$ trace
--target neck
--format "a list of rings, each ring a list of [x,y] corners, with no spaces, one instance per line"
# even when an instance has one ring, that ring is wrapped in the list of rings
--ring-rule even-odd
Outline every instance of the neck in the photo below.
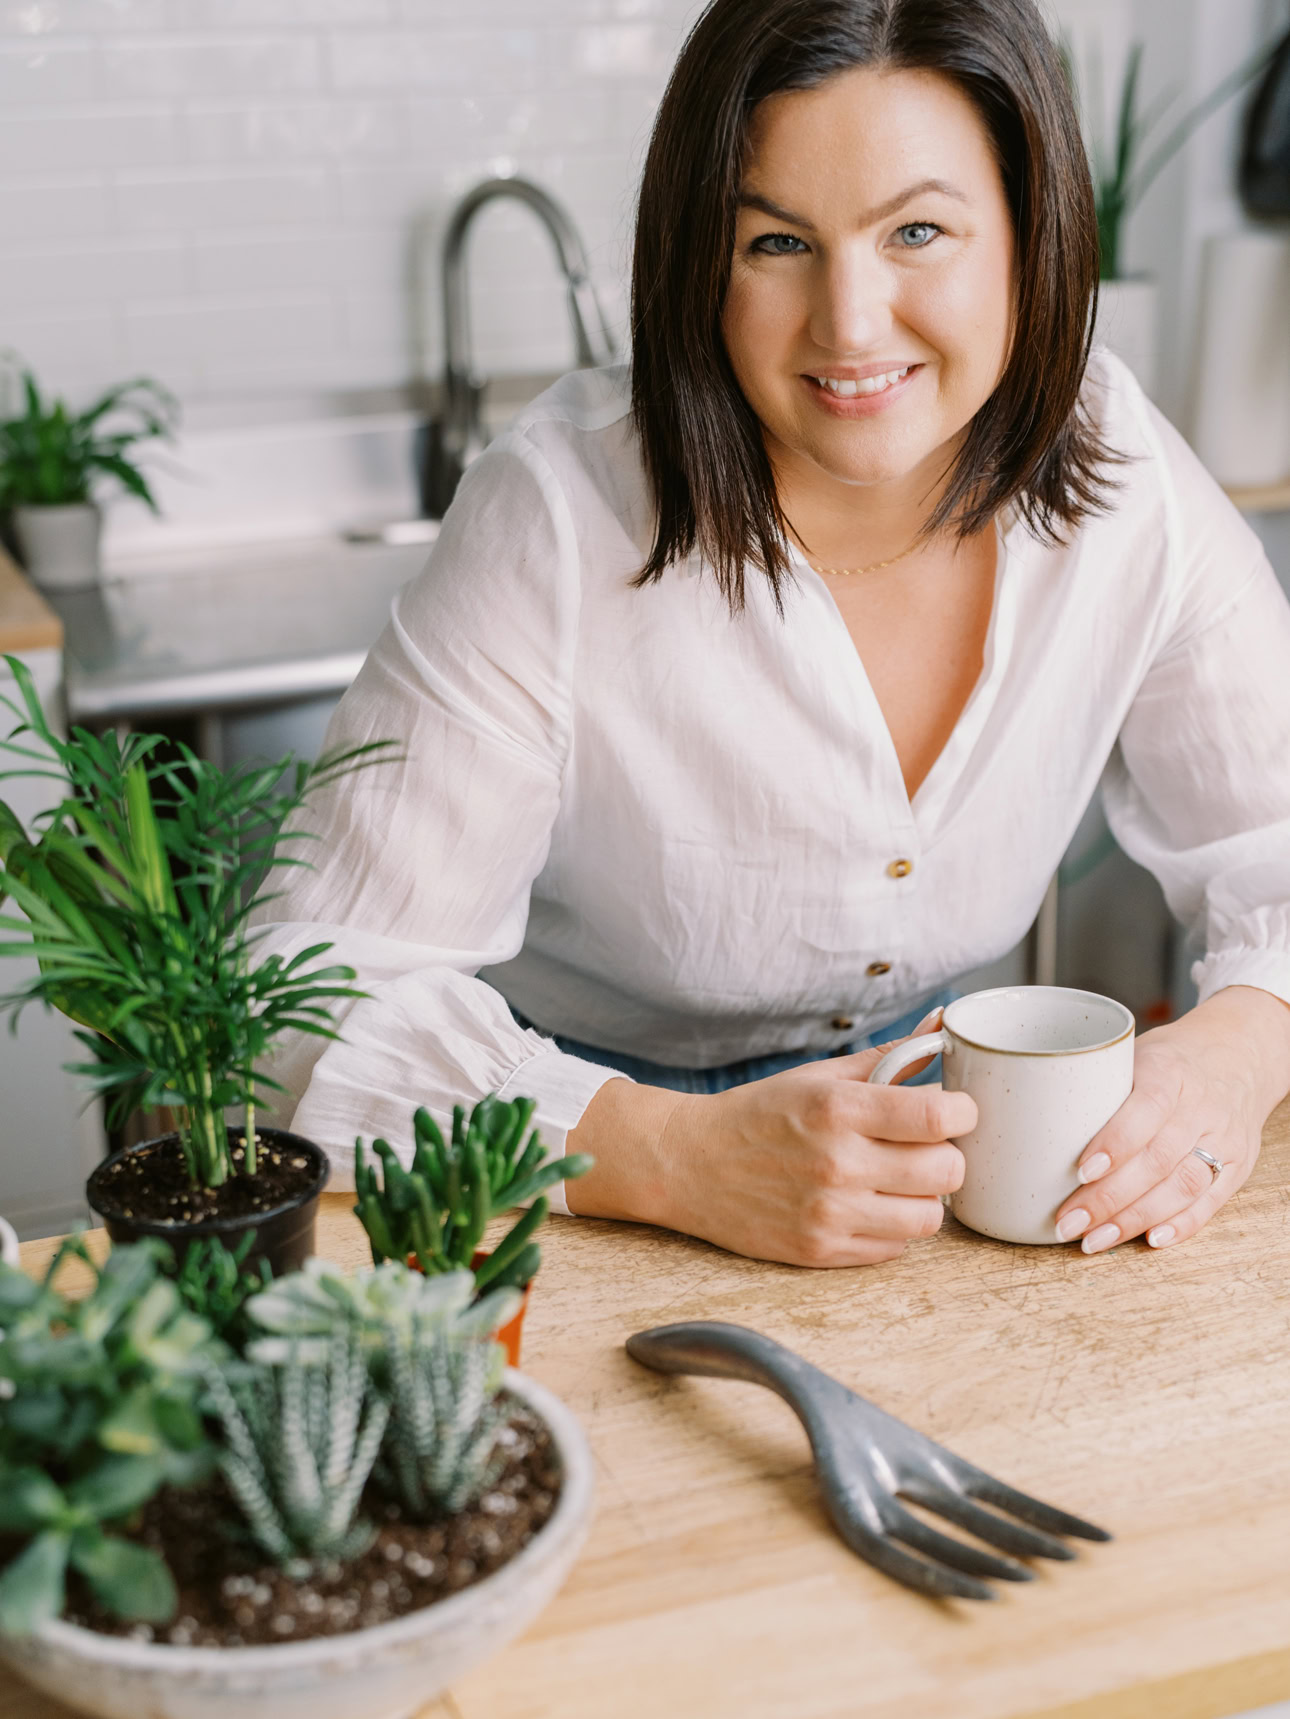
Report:
[[[902,477],[871,484],[847,482],[798,457],[779,458],[779,450],[770,449],[779,500],[793,535],[810,561],[837,566],[863,565],[899,556],[916,543],[947,485],[951,463],[940,454]]]

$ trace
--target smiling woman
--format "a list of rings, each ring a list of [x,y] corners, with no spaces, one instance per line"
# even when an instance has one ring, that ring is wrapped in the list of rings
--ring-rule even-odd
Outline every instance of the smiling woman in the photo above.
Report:
[[[430,558],[335,716],[329,746],[397,735],[404,762],[320,802],[313,870],[295,872],[268,947],[334,943],[368,997],[350,1006],[339,1044],[300,1040],[275,1071],[298,1104],[290,1124],[345,1159],[356,1133],[400,1141],[418,1103],[442,1113],[489,1090],[533,1093],[544,1140],[597,1161],[567,1194],[577,1212],[663,1224],[751,1255],[812,1265],[877,1264],[937,1229],[977,1112],[967,1094],[871,1084],[879,1043],[929,1027],[956,977],[1016,944],[1109,762],[1108,811],[1122,846],[1154,871],[1199,942],[1199,1008],[1138,1040],[1133,1096],[1082,1152],[1080,1193],[1046,1215],[1052,1237],[1094,1252],[1143,1234],[1160,1247],[1192,1236],[1249,1176],[1265,1117],[1290,1084],[1290,613],[1256,539],[1122,366],[1089,346],[1098,270],[1092,187],[1058,53],[1032,0],[713,0],[687,41],[659,113],[643,177],[636,238],[632,367],[564,379],[468,470]]]

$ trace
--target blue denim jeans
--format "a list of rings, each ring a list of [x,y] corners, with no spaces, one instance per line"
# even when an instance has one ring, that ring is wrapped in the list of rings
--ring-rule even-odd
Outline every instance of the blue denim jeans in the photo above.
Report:
[[[802,1050],[746,1059],[715,1068],[695,1069],[662,1065],[635,1056],[590,1045],[560,1033],[548,1034],[560,1050],[618,1071],[643,1084],[684,1092],[710,1094],[770,1077],[785,1070],[847,1054],[910,1035],[928,1012],[953,1000],[955,993],[946,989],[905,1016],[847,1044],[831,1050]],[[928,1068],[905,1084],[926,1084],[941,1079],[941,1062],[939,1056]],[[524,1028],[537,1025],[512,1007],[516,1019]]]

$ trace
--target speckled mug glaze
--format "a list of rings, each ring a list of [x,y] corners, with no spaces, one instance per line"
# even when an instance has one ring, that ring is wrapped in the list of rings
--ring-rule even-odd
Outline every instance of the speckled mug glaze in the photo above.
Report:
[[[1021,986],[978,992],[956,1000],[945,1009],[941,1031],[906,1042],[885,1056],[870,1076],[871,1083],[887,1083],[911,1063],[941,1052],[944,1088],[969,1092],[979,1109],[977,1129],[958,1140],[966,1161],[964,1185],[950,1197],[950,1210],[963,1225],[995,1239],[1035,1245],[1057,1245],[1055,1226],[1058,1208],[1078,1186],[1076,1162],[1091,1139],[1128,1097],[1133,1085],[1134,1018],[1125,1005],[1093,993],[1059,987]]]

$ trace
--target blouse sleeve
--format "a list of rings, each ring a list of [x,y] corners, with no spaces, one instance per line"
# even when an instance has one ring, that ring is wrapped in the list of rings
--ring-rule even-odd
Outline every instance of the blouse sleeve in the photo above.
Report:
[[[535,1124],[556,1156],[593,1095],[615,1071],[560,1052],[548,1039],[517,1024],[501,994],[475,976],[481,968],[513,958],[523,942],[532,883],[546,861],[570,740],[570,685],[578,619],[579,553],[567,502],[541,453],[520,434],[495,442],[465,476],[424,572],[396,598],[390,622],[332,719],[328,750],[393,738],[399,761],[372,765],[342,779],[312,802],[305,825],[314,837],[292,850],[309,865],[278,873],[280,896],[257,911],[268,930],[263,948],[287,953],[330,939],[331,958],[353,966],[367,999],[343,1006],[333,1017],[340,1042],[293,1034],[281,1045],[267,1071],[288,1090],[279,1114],[295,1106],[291,1127],[328,1149],[351,1186],[353,1139],[381,1135],[410,1152],[412,1113],[421,1104],[441,1117],[491,1091],[536,1099]],[[552,1206],[566,1211],[561,1184],[552,1190]]]
[[[1202,1001],[1227,985],[1257,986],[1290,1003],[1290,609],[1258,540],[1182,440],[1161,419],[1157,433],[1171,492],[1165,524],[1171,561],[1178,570],[1168,631],[1152,660],[1125,720],[1104,786],[1108,822],[1124,850],[1158,877],[1171,908],[1205,952],[1191,969]]]

